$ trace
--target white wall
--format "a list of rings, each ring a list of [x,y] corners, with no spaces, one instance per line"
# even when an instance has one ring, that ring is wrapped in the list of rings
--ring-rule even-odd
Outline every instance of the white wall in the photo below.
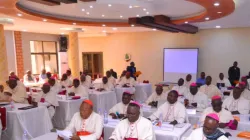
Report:
[[[13,31],[4,31],[5,38],[6,44],[7,55],[8,65],[8,71],[12,71],[16,72],[16,57],[15,48],[14,33]]]

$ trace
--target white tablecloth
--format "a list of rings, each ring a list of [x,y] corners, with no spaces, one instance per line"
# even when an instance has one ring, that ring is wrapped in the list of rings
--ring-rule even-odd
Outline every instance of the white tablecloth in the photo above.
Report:
[[[141,84],[137,84],[135,87],[135,99],[136,101],[145,102],[150,95],[152,94],[152,86],[151,84],[143,83],[139,83]]]
[[[18,108],[28,106],[27,104],[15,104],[15,109],[14,111],[7,111],[7,130],[2,134],[2,140],[20,140],[25,130],[27,133],[29,138],[32,138],[40,136],[50,132],[53,127],[52,124],[48,111],[46,107],[40,106],[39,107],[27,110],[18,110]],[[8,110],[9,106],[8,105],[7,110]]]
[[[237,130],[234,130],[224,129],[225,132],[229,132],[232,136],[233,137],[229,137],[229,140],[245,140],[242,138],[237,137],[237,134],[241,132]],[[185,140],[187,137],[188,139],[188,137],[192,132],[193,128],[191,128],[187,131],[185,131],[187,132],[183,135],[182,140]]]
[[[59,105],[60,106],[56,107],[56,112],[54,117],[53,120],[54,127],[61,129],[64,129],[70,122],[73,116],[76,112],[79,112],[80,106],[82,102],[85,99],[79,99],[75,100],[59,100],[58,103],[59,101]]]
[[[106,91],[98,92],[100,91],[91,90],[89,94],[89,97],[92,102],[93,102],[94,106],[94,111],[98,113],[99,109],[103,112],[103,111],[107,111],[108,113],[109,109],[111,109],[116,103],[117,105],[116,93],[113,91]]]
[[[47,133],[47,134],[40,136],[36,138],[30,140],[57,140],[58,135],[55,133]]]
[[[155,127],[154,126],[156,136],[156,140],[180,140],[182,136],[191,126],[191,124],[186,124],[185,126],[181,128],[177,128],[175,127],[173,131],[166,131],[159,129],[161,128]],[[116,121],[109,120],[109,123],[104,125],[104,140],[108,140],[115,128],[115,126],[120,122]]]
[[[132,87],[125,88],[117,86],[115,89],[116,94],[117,102],[118,103],[122,101],[122,96],[125,91],[132,93],[136,92],[135,91],[135,89],[136,88]]]

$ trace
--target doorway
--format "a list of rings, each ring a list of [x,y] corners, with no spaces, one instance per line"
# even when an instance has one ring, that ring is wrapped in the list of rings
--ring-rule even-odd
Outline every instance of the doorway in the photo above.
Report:
[[[94,79],[99,78],[103,76],[103,53],[101,52],[84,52],[82,53],[83,67],[83,71],[87,72],[87,74],[91,76],[93,80]]]

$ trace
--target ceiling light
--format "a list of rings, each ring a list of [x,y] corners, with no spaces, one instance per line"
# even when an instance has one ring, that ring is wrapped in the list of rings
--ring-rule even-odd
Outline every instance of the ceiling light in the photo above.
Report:
[[[113,5],[109,4],[107,5],[110,7]]]
[[[105,15],[102,15],[102,17],[105,17]]]
[[[22,31],[26,32],[28,30],[24,29]]]
[[[221,28],[221,26],[216,26],[216,28]]]
[[[185,24],[188,24],[188,21],[186,21]]]
[[[101,31],[104,33],[106,33],[106,30]]]
[[[91,6],[88,7],[93,8],[92,4]]]
[[[147,16],[149,13],[150,12],[146,12]]]
[[[139,15],[135,15],[138,17],[139,17]]]
[[[88,12],[85,14],[89,15],[91,13]]]
[[[209,20],[211,18],[208,17],[206,18],[205,19],[205,20]]]
[[[131,27],[132,27],[136,26],[132,24]]]
[[[105,27],[107,25],[104,24],[101,26]]]
[[[45,22],[48,20],[44,19],[42,20]]]
[[[112,28],[113,30],[117,30],[117,28]]]
[[[73,23],[73,25],[76,25],[76,23]]]
[[[82,11],[85,11],[85,9],[82,9]]]
[[[122,14],[121,16],[120,14],[120,18],[123,18]]]
[[[223,12],[218,12],[216,13],[221,14]]]
[[[158,30],[154,28],[154,29],[151,30],[156,31]]]
[[[64,35],[64,33],[61,33],[61,35]]]
[[[141,7],[136,5],[132,7],[136,8]]]
[[[19,13],[16,15],[20,17],[23,15]]]
[[[143,10],[144,11],[146,11],[145,7]]]
[[[221,3],[218,2],[214,3],[214,7],[215,5],[216,7],[220,5],[220,4]]]
[[[133,6],[129,6],[129,8],[133,8]]]

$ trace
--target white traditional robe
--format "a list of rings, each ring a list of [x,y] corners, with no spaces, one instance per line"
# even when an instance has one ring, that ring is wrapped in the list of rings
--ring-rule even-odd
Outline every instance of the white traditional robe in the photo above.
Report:
[[[133,87],[137,84],[136,83],[135,79],[131,77],[128,79],[124,76],[121,80],[119,84],[119,85],[124,86],[122,85],[126,84],[131,87]]]
[[[37,82],[35,77],[32,75],[31,76],[33,80],[34,81],[29,81],[28,79],[28,75],[26,73],[23,78],[23,82],[24,84],[27,83],[36,83]]]
[[[86,80],[83,82],[81,82],[81,85],[87,88],[90,88],[91,84],[91,83]]]
[[[188,88],[187,89],[184,85],[182,86],[175,86],[171,89],[173,90],[175,90],[180,94],[178,95],[186,96],[186,93],[187,95],[189,91]]]
[[[66,80],[60,82],[61,86],[63,86],[67,88],[67,87],[72,86],[73,83],[72,82],[68,77]]]
[[[249,100],[247,100],[243,97],[242,96],[238,99],[236,100],[232,97],[234,96],[230,96],[224,100],[222,107],[226,109],[229,109],[227,110],[231,112],[234,111],[239,111],[241,115],[242,114],[249,114],[250,108]]]
[[[47,75],[45,74],[46,77],[44,78],[43,76],[45,75],[41,74],[39,76],[39,83],[45,83],[47,80]]]
[[[143,117],[139,117],[137,121],[132,124],[128,121],[128,119],[123,120],[117,125],[110,138],[111,139],[118,140],[122,140],[125,138],[136,138],[139,140],[155,140],[155,136],[153,127],[151,122],[147,119]]]
[[[221,123],[227,123],[231,120],[235,120],[234,119],[231,113],[231,112],[228,111],[223,108],[222,109],[219,113],[215,112],[212,107],[209,107],[204,110],[200,119],[201,122],[204,122],[205,119],[208,114],[213,113],[217,114],[220,120],[218,121]]]
[[[80,85],[76,88],[73,86],[69,89],[67,94],[71,93],[71,92],[75,93],[75,97],[76,96],[84,97],[88,99],[89,98],[88,89],[85,87],[81,85]]]
[[[188,89],[189,89],[191,84],[192,84],[192,81],[186,82],[188,81],[185,81],[184,86]]]
[[[189,137],[186,139],[184,140],[206,140],[206,136],[205,138],[203,131],[203,127],[193,130]],[[218,140],[229,140],[226,136],[222,136],[217,139]]]
[[[71,131],[74,134],[79,131],[86,131],[90,133],[91,133],[91,135],[95,137],[95,140],[99,139],[101,136],[103,129],[103,121],[102,117],[98,114],[94,112],[92,112],[88,119],[83,120],[80,115],[80,112],[78,112],[74,114],[73,118],[72,118],[70,123],[66,128],[65,130]]]
[[[159,118],[161,113],[162,115],[164,123],[165,122],[171,122],[175,120],[179,123],[184,123],[186,119],[186,109],[184,105],[177,101],[176,103],[172,105],[167,102],[160,106],[157,110],[157,111],[152,114],[149,118],[152,120],[160,119]]]
[[[154,101],[165,101],[163,100],[167,101],[167,95],[164,91],[161,95],[159,95],[155,92],[153,93],[152,93],[148,99],[147,98],[146,104],[148,104]]]
[[[198,91],[196,94],[197,95],[193,95],[189,92],[186,97],[186,99],[190,100],[189,101],[189,105],[191,105],[193,103],[197,103],[197,111],[201,112],[205,110],[208,106],[208,101],[209,103],[207,96],[203,93]]]
[[[97,90],[98,89],[102,88],[105,89],[105,91],[113,91],[114,89],[114,85],[111,83],[107,82],[106,84],[102,83],[97,86]]]
[[[247,89],[245,89],[242,93],[242,95],[241,96],[248,100],[250,100],[250,91]],[[231,93],[231,95],[232,95],[232,94]]]
[[[112,76],[111,76],[108,78],[108,82],[114,85],[116,85],[116,79]]]
[[[27,101],[28,96],[26,92],[26,88],[25,87],[21,85],[17,85],[14,89],[9,89],[9,91],[12,95],[11,99],[12,97],[12,101],[13,100],[18,103],[28,104],[28,99]]]
[[[109,110],[109,114],[112,113],[116,114],[117,111],[119,114],[127,114],[127,108],[129,104],[125,105],[123,102],[119,102],[121,103],[118,103]]]
[[[36,103],[37,102],[40,104],[38,105],[45,106],[49,109],[48,110],[49,114],[51,118],[54,116],[55,112],[55,107],[59,106],[59,103],[58,102],[56,93],[52,93],[54,92],[50,90],[47,94],[46,93],[45,95],[43,91],[41,91],[36,99]],[[44,103],[40,103],[40,102],[43,97],[45,100],[45,102]]]
[[[230,81],[226,78],[222,79],[224,80],[219,79],[218,78],[217,83],[224,83],[225,85],[225,87],[231,87],[231,85]]]
[[[217,86],[211,84],[208,86],[209,85],[204,85],[200,87],[199,91],[207,95],[207,96],[210,100],[213,96],[217,95],[221,96],[220,91],[217,87]]]
[[[60,84],[56,82],[53,87],[52,85],[50,89],[53,93],[54,93],[58,94],[61,90],[62,88],[61,84]]]

